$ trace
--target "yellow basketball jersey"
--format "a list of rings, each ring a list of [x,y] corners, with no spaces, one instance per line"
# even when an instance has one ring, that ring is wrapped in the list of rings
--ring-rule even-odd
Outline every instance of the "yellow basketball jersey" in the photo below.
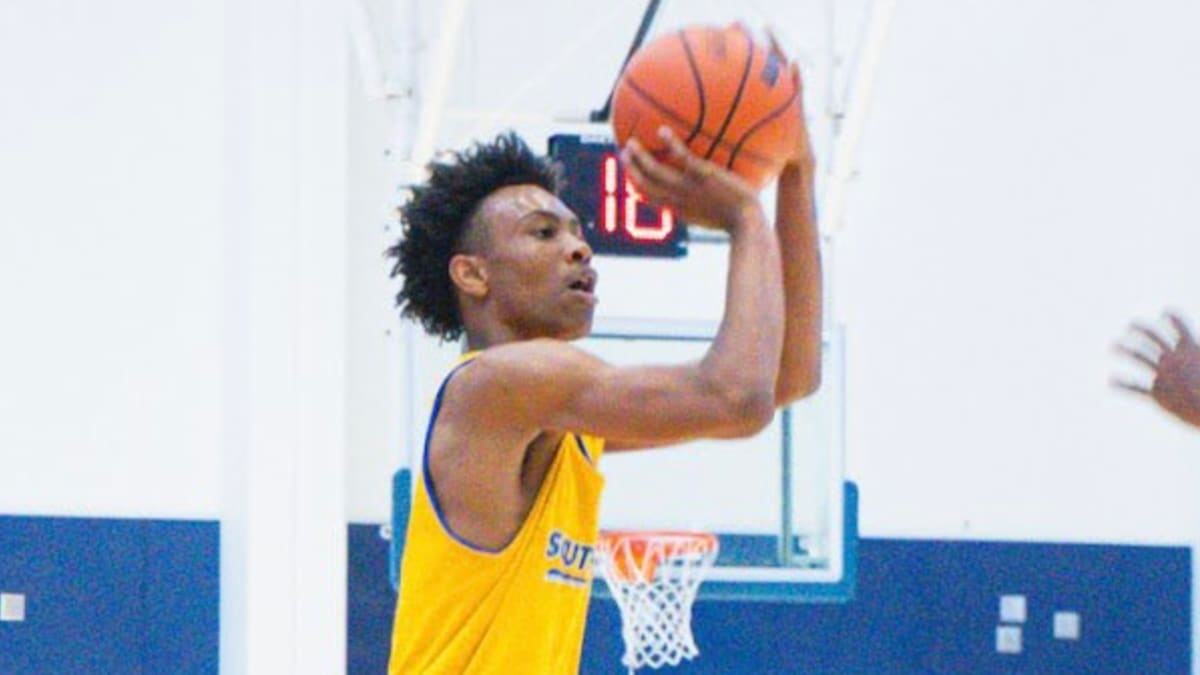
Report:
[[[458,538],[442,518],[428,473],[428,448],[447,381],[473,358],[475,354],[465,356],[440,385],[426,434],[422,471],[414,490],[400,573],[400,592],[393,631],[389,674],[502,674],[573,675],[578,674],[598,530],[598,507],[604,480],[595,468],[603,449],[602,439],[569,432],[564,436],[529,513],[513,540],[501,550],[486,550]]]

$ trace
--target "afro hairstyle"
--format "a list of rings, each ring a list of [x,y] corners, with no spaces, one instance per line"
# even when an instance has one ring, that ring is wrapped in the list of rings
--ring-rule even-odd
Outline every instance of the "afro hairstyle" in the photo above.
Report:
[[[535,154],[519,136],[510,131],[485,144],[481,142],[428,165],[430,176],[424,184],[412,188],[411,196],[400,209],[402,238],[385,253],[396,260],[390,275],[404,279],[395,300],[402,316],[418,321],[427,333],[447,341],[459,340],[464,330],[456,294],[449,273],[449,261],[453,255],[460,253],[474,216],[483,200],[498,189],[512,185],[533,184],[557,195],[562,184],[561,172],[557,164]]]

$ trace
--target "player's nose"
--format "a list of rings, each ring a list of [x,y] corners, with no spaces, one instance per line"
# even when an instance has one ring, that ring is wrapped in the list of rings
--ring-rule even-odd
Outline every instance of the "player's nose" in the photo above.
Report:
[[[577,235],[573,235],[571,244],[570,257],[573,262],[587,263],[591,261],[593,255],[593,251],[584,237]]]

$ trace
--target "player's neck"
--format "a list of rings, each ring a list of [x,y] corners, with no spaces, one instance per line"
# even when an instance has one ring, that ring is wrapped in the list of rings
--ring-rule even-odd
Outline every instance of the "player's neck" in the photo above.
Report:
[[[574,335],[556,334],[540,326],[536,328],[529,324],[505,321],[491,317],[483,317],[464,313],[464,330],[466,338],[466,350],[471,351],[478,351],[508,343],[547,338],[571,341],[583,335]]]
[[[499,324],[490,324],[482,326],[468,326],[466,332],[466,347],[468,351],[478,351],[503,344],[518,341],[524,338],[507,326]]]

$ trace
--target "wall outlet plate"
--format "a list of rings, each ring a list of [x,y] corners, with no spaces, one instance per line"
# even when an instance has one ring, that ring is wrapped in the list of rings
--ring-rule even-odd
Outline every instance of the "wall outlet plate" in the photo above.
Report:
[[[1056,611],[1053,615],[1053,635],[1055,639],[1064,640],[1079,640],[1081,633],[1081,618],[1078,612],[1072,611]]]
[[[1006,654],[1019,654],[1022,650],[1022,628],[1019,626],[1006,626],[1002,625],[997,627],[996,632],[996,649],[997,653]]]
[[[25,595],[17,593],[0,593],[0,621],[9,622],[20,622],[25,620]]]
[[[999,610],[1000,622],[1005,623],[1025,623],[1027,616],[1027,603],[1025,595],[1017,594],[1000,595],[1000,605]]]

